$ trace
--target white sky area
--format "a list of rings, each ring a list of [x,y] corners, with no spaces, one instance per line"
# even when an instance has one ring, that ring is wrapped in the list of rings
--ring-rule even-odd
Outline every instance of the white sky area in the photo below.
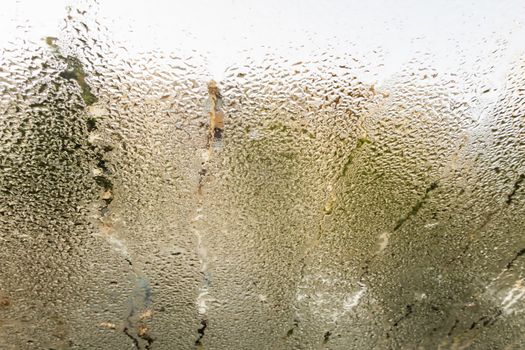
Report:
[[[455,53],[460,52],[465,56],[474,59],[484,52],[490,53],[503,43],[505,51],[500,63],[504,66],[522,56],[525,46],[525,1],[447,1],[443,0],[361,1],[309,1],[259,0],[255,1],[225,0],[206,1],[190,0],[137,1],[133,0],[102,0],[88,7],[100,22],[108,28],[113,40],[124,44],[129,51],[143,52],[153,49],[175,52],[181,48],[193,50],[199,55],[207,57],[211,77],[220,80],[227,66],[244,64],[242,57],[263,57],[269,47],[275,52],[283,52],[283,57],[300,60],[305,52],[329,52],[336,55],[353,51],[363,55],[378,48],[385,54],[381,76],[388,77],[421,52],[428,52],[434,64],[446,69],[458,64]],[[67,12],[67,5],[75,5],[76,1],[52,0],[3,0],[0,16],[0,48],[19,34],[21,25],[26,27],[31,40],[37,41],[46,36],[58,36]],[[301,47],[291,51],[289,47]],[[250,54],[241,54],[246,49]]]

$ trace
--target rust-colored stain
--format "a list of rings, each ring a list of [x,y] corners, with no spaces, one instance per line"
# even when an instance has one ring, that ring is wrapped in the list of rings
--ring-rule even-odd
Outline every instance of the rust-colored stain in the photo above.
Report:
[[[0,308],[4,308],[10,306],[11,303],[9,298],[8,297],[4,295],[0,295]]]
[[[221,140],[224,128],[224,113],[220,109],[220,102],[221,96],[217,84],[213,79],[208,84],[208,91],[211,103],[209,112],[210,116],[210,140]]]

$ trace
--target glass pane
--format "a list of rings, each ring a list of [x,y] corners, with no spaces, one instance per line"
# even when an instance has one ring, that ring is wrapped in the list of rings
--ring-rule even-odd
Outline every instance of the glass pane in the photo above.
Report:
[[[525,349],[525,4],[520,1],[449,2],[267,1],[9,1],[1,5],[0,24],[0,349]]]

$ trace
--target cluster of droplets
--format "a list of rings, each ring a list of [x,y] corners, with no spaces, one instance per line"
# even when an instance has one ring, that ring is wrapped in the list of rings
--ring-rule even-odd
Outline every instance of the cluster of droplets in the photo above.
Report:
[[[0,53],[0,257],[4,263],[0,273],[0,347],[11,349],[53,348],[230,349],[385,348],[483,348],[523,347],[524,278],[523,227],[525,176],[525,65],[522,56],[512,56],[511,43],[498,34],[463,47],[462,37],[451,39],[451,53],[432,54],[430,40],[415,38],[406,61],[394,68],[389,50],[336,39],[317,51],[296,42],[285,48],[265,47],[263,57],[249,50],[239,52],[215,86],[221,94],[211,93],[209,67],[220,63],[219,58],[193,48],[143,50],[141,41],[113,39],[115,29],[132,32],[133,23],[114,23],[110,14],[97,13],[97,3],[81,2],[66,9],[60,33],[34,38],[26,21]]]

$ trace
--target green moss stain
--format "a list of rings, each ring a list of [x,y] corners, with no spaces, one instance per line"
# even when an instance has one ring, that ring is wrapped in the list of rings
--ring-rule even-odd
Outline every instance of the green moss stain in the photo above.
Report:
[[[92,93],[92,89],[86,81],[87,76],[82,63],[78,58],[70,55],[64,57],[57,42],[58,38],[47,36],[44,40],[56,60],[63,62],[66,66],[64,70],[58,74],[59,78],[53,80],[53,85],[58,89],[63,83],[63,79],[76,81],[80,89],[80,96],[86,105],[75,111],[75,115],[84,116],[86,136],[98,129],[98,123],[97,118],[89,113],[86,107],[90,106],[97,102],[98,98]],[[105,158],[106,154],[112,151],[112,146],[108,145],[101,145],[99,146],[87,141],[86,150],[94,159],[96,163],[96,167],[101,173],[93,177],[94,181],[103,192],[100,198],[103,202],[99,208],[101,219],[105,216],[109,209],[107,208],[113,199],[113,183],[110,178],[111,172],[108,162]],[[78,141],[75,149],[83,148],[82,142]],[[41,88],[43,92],[46,87]]]
[[[371,142],[370,140],[363,138],[359,138],[357,141],[356,147],[355,147],[347,158],[347,159],[343,166],[342,172],[340,177],[344,177],[347,175],[348,171],[354,160],[356,155],[366,144],[370,144]]]
[[[56,50],[58,50],[58,45],[57,47],[56,42],[57,38],[56,37],[52,37],[48,36],[49,37],[45,37],[44,39],[47,45]]]
[[[405,216],[398,220],[395,227],[394,226],[394,231],[396,231],[409,219],[417,214],[423,205],[427,200],[430,193],[438,187],[438,183],[437,182],[433,182],[425,191],[423,198],[418,201],[412,208],[410,212]]]
[[[88,131],[89,132],[91,132],[97,129],[97,124],[96,119],[92,117],[88,117],[86,123]]]
[[[98,101],[98,99],[91,91],[91,87],[87,83],[85,79],[86,75],[81,63],[76,57],[70,56],[66,56],[65,60],[67,67],[64,71],[59,74],[62,78],[69,80],[75,80],[78,84],[81,89],[81,96],[87,106],[91,105]]]
[[[57,38],[48,36],[44,39],[46,43],[52,50],[56,57],[65,62],[67,65],[66,69],[59,74],[59,76],[65,79],[70,80],[75,80],[79,86],[81,90],[81,96],[87,106],[91,105],[98,101],[98,99],[91,91],[91,87],[87,84],[86,80],[86,76],[87,76],[79,59],[73,56],[69,55],[65,57],[61,55],[59,46],[56,44]]]

